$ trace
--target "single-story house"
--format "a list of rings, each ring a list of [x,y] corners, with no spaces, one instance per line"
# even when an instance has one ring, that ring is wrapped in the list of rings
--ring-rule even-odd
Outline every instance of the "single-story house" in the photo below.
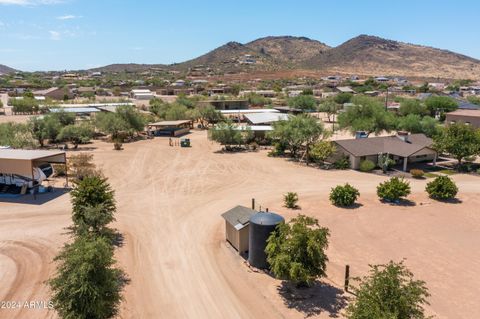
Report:
[[[225,219],[225,223],[226,229],[225,231],[226,239],[240,254],[248,252],[249,247],[249,221],[251,216],[257,213],[256,211],[246,207],[242,206],[237,206],[220,215]]]
[[[68,97],[68,99],[72,99],[74,98],[74,94],[68,89],[66,88],[62,88],[54,87],[45,90],[41,90],[32,92],[35,96],[41,96],[50,98],[54,100],[64,100],[65,97]]]
[[[270,124],[276,122],[289,119],[289,115],[288,114],[278,113],[255,113],[253,114],[245,114],[244,117],[249,124],[254,125]]]
[[[176,121],[162,121],[148,124],[148,132],[150,135],[161,136],[177,137],[183,135],[188,134],[194,123],[190,120],[178,120]]]
[[[349,93],[353,94],[357,93],[350,87],[346,86],[339,86],[341,87],[336,87],[336,90],[341,93]]]
[[[480,128],[480,109],[459,109],[457,110],[452,112],[446,113],[446,124],[458,123],[462,123],[471,125],[476,128]]]
[[[155,97],[154,93],[147,89],[133,89],[130,94],[131,98],[139,100],[149,100],[154,98]]]
[[[429,161],[433,161],[435,166],[438,153],[432,148],[433,140],[422,134],[409,134],[405,132],[399,132],[397,135],[389,136],[340,140],[333,141],[337,149],[337,155],[342,154],[348,156],[353,169],[359,169],[361,161],[370,160],[375,163],[378,163],[378,157],[382,154],[388,154],[398,164],[403,163],[403,171],[407,171],[408,163]]]

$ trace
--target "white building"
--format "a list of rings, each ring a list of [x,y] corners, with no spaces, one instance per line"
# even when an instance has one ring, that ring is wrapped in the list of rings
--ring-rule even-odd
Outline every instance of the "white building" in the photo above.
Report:
[[[154,98],[155,96],[155,94],[149,90],[147,89],[133,89],[130,94],[131,98],[139,100],[149,100]]]

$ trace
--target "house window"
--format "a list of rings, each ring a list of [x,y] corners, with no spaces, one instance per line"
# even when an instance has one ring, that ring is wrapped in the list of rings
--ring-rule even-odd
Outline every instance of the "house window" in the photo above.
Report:
[[[416,157],[417,159],[421,158],[425,158],[428,156],[426,155],[417,155]]]
[[[471,123],[467,121],[468,122],[465,122],[466,125],[470,125]]]
[[[366,160],[366,156],[361,156],[363,157],[360,157],[361,162],[362,161]]]

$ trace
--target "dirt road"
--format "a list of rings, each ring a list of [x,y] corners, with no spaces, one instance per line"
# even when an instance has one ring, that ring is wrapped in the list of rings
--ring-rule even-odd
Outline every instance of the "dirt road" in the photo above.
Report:
[[[480,305],[475,301],[480,291],[475,271],[480,264],[480,213],[479,179],[468,176],[455,177],[460,187],[462,204],[446,204],[433,202],[423,194],[424,181],[412,181],[414,207],[403,207],[380,204],[375,197],[375,186],[385,177],[349,171],[324,171],[291,163],[282,159],[268,158],[264,152],[235,154],[217,153],[219,147],[207,141],[205,132],[195,132],[191,136],[193,147],[189,149],[168,146],[168,139],[157,139],[126,144],[124,152],[113,151],[111,144],[96,142],[95,161],[102,167],[116,191],[118,206],[116,226],[125,236],[125,244],[117,253],[120,264],[130,276],[131,282],[127,287],[121,314],[121,318],[302,318],[308,313],[320,318],[341,314],[340,307],[332,304],[339,290],[333,285],[342,283],[344,264],[351,264],[353,275],[364,275],[370,263],[380,263],[407,258],[407,264],[416,275],[427,282],[432,294],[429,311],[441,318],[474,318],[480,316]],[[289,218],[300,212],[316,217],[331,230],[328,272],[330,286],[320,291],[319,303],[299,301],[287,304],[277,290],[280,283],[267,275],[251,272],[242,261],[223,241],[224,223],[220,215],[235,205],[241,204],[248,206],[252,197],[260,204]],[[43,282],[55,270],[51,260],[62,243],[67,240],[63,228],[69,225],[69,198],[67,194],[40,205],[0,203],[0,300],[48,300],[48,294]],[[327,201],[330,187],[347,181],[360,189],[362,206],[354,210],[343,210],[332,207]],[[0,310],[0,318],[49,318],[55,315],[50,310]],[[282,195],[288,191],[299,192],[301,210],[292,212],[282,207]]]

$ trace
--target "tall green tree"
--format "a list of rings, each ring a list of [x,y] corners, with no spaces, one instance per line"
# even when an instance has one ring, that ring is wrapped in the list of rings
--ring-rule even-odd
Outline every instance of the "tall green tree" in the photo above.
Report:
[[[225,146],[228,151],[233,144],[239,146],[244,145],[250,141],[253,137],[253,132],[248,129],[242,130],[235,126],[232,121],[227,121],[216,124],[216,126],[209,130],[209,138]]]
[[[403,262],[397,263],[390,261],[388,264],[371,266],[370,273],[361,279],[356,279],[359,283],[358,287],[353,287],[353,292],[356,296],[354,301],[349,304],[346,312],[347,318],[352,319],[418,319],[427,318],[425,314],[424,305],[428,305],[427,298],[430,296],[425,282],[420,280],[415,280],[412,272],[405,266]]]
[[[434,116],[437,112],[444,113],[450,112],[456,110],[458,107],[458,103],[453,99],[449,97],[445,96],[430,96],[425,100],[425,104],[427,108],[430,113],[430,115]]]
[[[288,99],[288,105],[292,107],[304,110],[315,110],[317,105],[317,101],[314,96],[310,95],[299,94],[298,96]]]
[[[412,115],[410,114],[422,116],[429,114],[429,112],[425,105],[422,104],[419,100],[415,99],[410,99],[404,98],[400,103],[399,114],[403,116]]]
[[[302,215],[299,215],[288,223],[279,224],[276,229],[270,236],[267,241],[266,253],[268,262],[271,270],[275,277],[284,280],[291,281],[299,286],[306,285],[310,285],[318,278],[325,276],[327,259],[326,251],[328,244],[329,230],[319,225],[316,219]]]
[[[480,154],[480,131],[469,125],[461,123],[455,123],[447,126],[438,135],[434,137],[434,147],[439,152],[445,152],[449,154],[458,161],[458,167],[460,168],[463,159],[467,157],[478,155]]]
[[[106,238],[100,237],[91,237],[83,236],[78,238],[71,244],[67,244],[55,259],[58,263],[57,274],[49,282],[53,295],[52,299],[54,306],[61,318],[68,319],[109,319],[117,316],[122,298],[121,294],[124,284],[125,275],[123,271],[115,267],[115,260],[113,256],[113,248]]]
[[[92,126],[88,123],[83,123],[78,125],[68,125],[62,128],[57,137],[57,140],[62,141],[67,141],[73,143],[75,150],[79,144],[84,144],[89,143],[94,134],[94,130]]]
[[[341,128],[348,129],[353,133],[357,131],[364,131],[369,135],[372,133],[378,134],[384,131],[388,132],[395,128],[395,118],[393,114],[387,111],[382,103],[376,99],[364,96],[356,96],[352,98],[353,106],[350,106],[347,110],[338,116],[338,121]]]
[[[273,125],[273,131],[269,132],[268,136],[275,140],[279,143],[286,146],[286,147],[291,153],[292,157],[296,157],[300,149],[304,146],[305,150],[304,155],[308,161],[309,156],[310,146],[322,138],[328,135],[328,133],[324,128],[323,124],[316,119],[308,115],[300,115],[298,116],[291,116],[288,120],[276,122]]]
[[[318,112],[323,112],[327,114],[328,121],[331,122],[334,120],[334,116],[338,113],[338,111],[342,109],[342,105],[338,104],[333,100],[332,99],[328,99],[320,104],[318,107]]]

